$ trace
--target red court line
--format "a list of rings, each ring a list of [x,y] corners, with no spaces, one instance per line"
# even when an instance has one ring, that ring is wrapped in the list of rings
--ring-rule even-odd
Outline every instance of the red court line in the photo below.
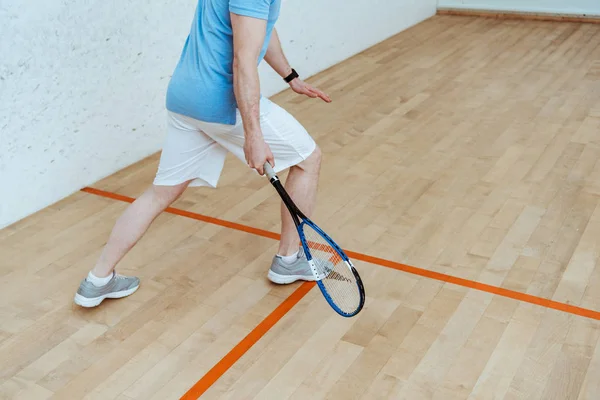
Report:
[[[179,209],[169,207],[164,211],[173,214],[178,215],[213,224],[261,236],[277,240],[279,240],[280,235],[276,233],[236,223],[199,214]],[[81,189],[81,191],[108,198],[125,202],[131,203],[136,200],[130,197],[89,187]]]
[[[470,280],[419,268],[356,252],[345,250],[347,255],[351,258],[416,275],[477,290],[560,311],[593,319],[600,320],[600,312],[550,300],[527,294]],[[186,400],[197,399],[205,392],[284,316],[306,295],[315,284],[314,282],[305,282],[285,300],[196,383],[180,400]],[[166,212],[265,237],[278,240],[280,235],[276,233],[244,225],[174,208],[166,208]],[[81,191],[104,197],[130,203],[136,200],[133,198],[92,188],[85,188]]]
[[[207,390],[256,343],[284,316],[315,286],[315,282],[304,282],[285,300],[244,338],[191,388],[181,398],[181,400],[188,400],[197,399]]]
[[[417,275],[485,292],[537,305],[556,310],[597,320],[600,320],[600,312],[551,300],[524,293],[482,283],[454,276],[410,266],[379,258],[350,251],[347,252],[348,257]]]
[[[482,283],[420,268],[356,252],[344,250],[350,258],[424,277],[482,291],[560,311],[593,319],[600,320],[600,312],[539,297],[532,295]],[[182,210],[169,208],[167,212],[226,227],[274,239],[279,239],[280,235],[276,233],[239,224]],[[135,201],[132,198],[96,189],[86,188],[83,191],[105,197],[128,202]]]

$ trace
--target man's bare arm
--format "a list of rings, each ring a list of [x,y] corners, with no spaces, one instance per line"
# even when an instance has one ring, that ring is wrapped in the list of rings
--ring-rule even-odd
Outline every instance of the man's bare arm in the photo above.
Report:
[[[284,54],[279,38],[278,34],[276,29],[274,27],[269,43],[267,51],[265,54],[264,60],[283,78],[284,78],[291,74],[292,69],[289,63]]]
[[[245,133],[249,136],[260,135],[259,114],[260,84],[257,66],[261,48],[264,41],[266,28],[266,21],[259,19],[237,15],[232,13],[231,18],[233,33],[233,42],[234,50],[233,69],[234,91],[245,129]]]
[[[248,165],[257,170],[260,174],[264,174],[263,165],[267,161],[274,165],[273,156],[262,135],[260,124],[260,83],[258,71],[258,59],[266,34],[266,20],[242,16],[231,13],[231,19],[233,34],[234,57],[233,62],[233,70],[234,92],[243,123],[245,139],[244,149]]]

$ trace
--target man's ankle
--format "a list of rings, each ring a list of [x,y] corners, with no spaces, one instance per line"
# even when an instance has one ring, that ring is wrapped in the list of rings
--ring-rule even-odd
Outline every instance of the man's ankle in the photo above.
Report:
[[[279,248],[277,255],[284,257],[295,256],[299,252],[299,248],[297,247],[289,247],[291,248],[286,247],[284,248]]]
[[[100,287],[106,285],[112,279],[113,273],[113,272],[105,276],[99,276],[95,274],[92,269],[88,274],[86,280],[91,283],[95,286]]]

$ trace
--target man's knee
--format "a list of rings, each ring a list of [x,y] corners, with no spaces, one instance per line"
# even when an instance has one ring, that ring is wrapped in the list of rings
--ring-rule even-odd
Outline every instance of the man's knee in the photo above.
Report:
[[[297,166],[309,173],[319,173],[322,157],[322,153],[320,148],[317,145],[314,150],[309,157],[308,157]]]
[[[190,182],[186,182],[181,184],[172,186],[163,186],[153,185],[151,189],[152,197],[154,202],[161,208],[166,208],[172,204],[176,200],[180,197],[187,187]]]
[[[320,147],[316,145],[315,149],[311,155],[311,157],[314,157],[314,162],[318,165],[320,166],[321,161],[322,157],[322,153]]]

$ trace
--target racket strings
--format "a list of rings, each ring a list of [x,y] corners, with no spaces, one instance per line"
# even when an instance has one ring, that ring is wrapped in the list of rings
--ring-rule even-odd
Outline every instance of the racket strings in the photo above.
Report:
[[[304,225],[303,230],[307,245],[322,283],[332,300],[341,311],[348,313],[352,313],[359,307],[361,299],[355,277],[349,267],[336,250],[316,231],[308,225]]]

